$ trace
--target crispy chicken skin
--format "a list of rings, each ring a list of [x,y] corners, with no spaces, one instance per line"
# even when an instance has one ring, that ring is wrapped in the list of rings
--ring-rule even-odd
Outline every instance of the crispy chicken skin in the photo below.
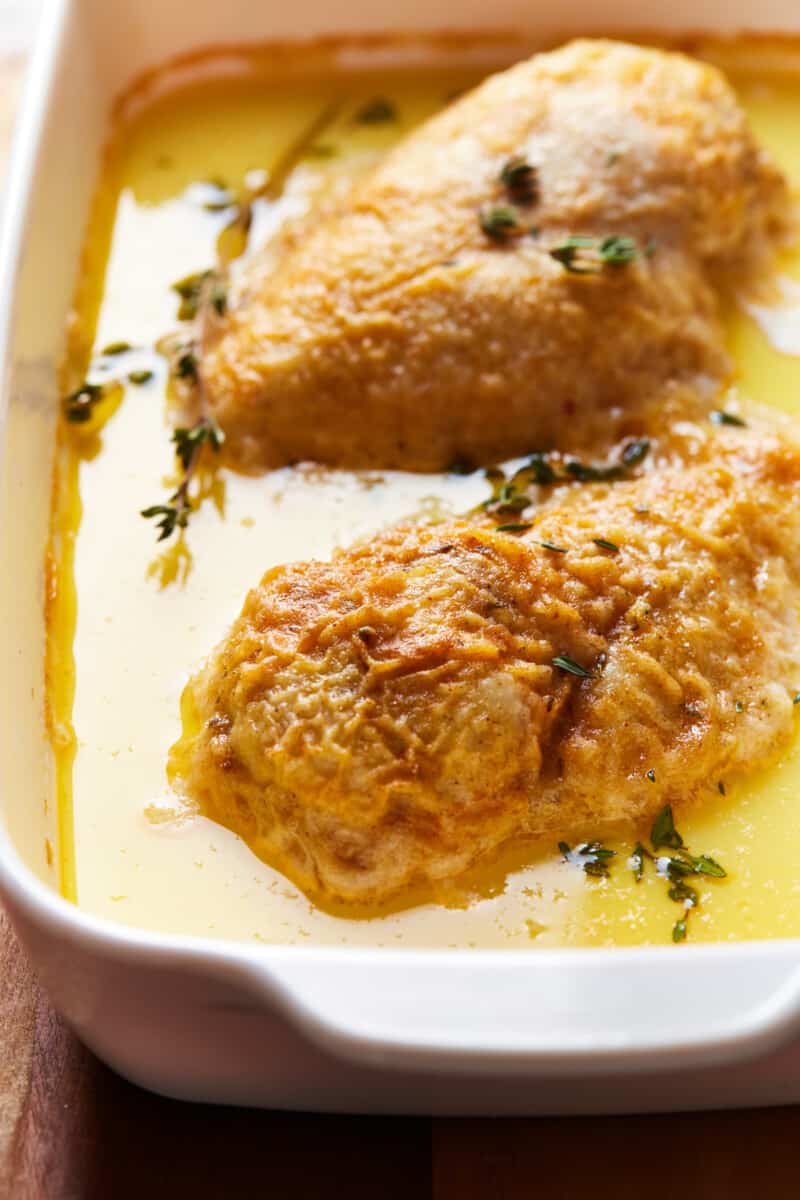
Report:
[[[495,75],[407,138],[334,210],[252,264],[239,300],[205,337],[201,364],[204,404],[226,433],[228,459],[241,468],[256,470],[305,459],[336,465],[437,470],[460,458],[485,463],[543,446],[595,447],[705,406],[727,371],[710,277],[760,255],[782,217],[787,194],[782,180],[754,139],[729,87],[718,70],[681,55],[605,41],[577,41]],[[521,155],[537,169],[538,200],[520,205],[521,223],[540,232],[499,242],[484,234],[477,218],[482,207],[510,203],[498,174],[513,155]],[[570,235],[627,235],[656,252],[592,275],[573,275],[548,252]]]
[[[253,849],[317,899],[342,902],[383,903],[410,886],[451,878],[510,839],[590,835],[650,817],[667,802],[686,804],[710,791],[725,773],[765,760],[790,735],[798,669],[797,615],[800,581],[800,452],[770,436],[724,431],[709,460],[681,469],[657,470],[631,482],[565,487],[537,510],[526,533],[500,533],[486,516],[423,528],[401,526],[335,556],[332,562],[308,562],[275,568],[252,590],[234,627],[187,689],[187,732],[173,752],[172,773],[205,813],[240,833]],[[585,679],[553,664],[562,655],[592,673]],[[598,536],[619,549],[600,548]]]

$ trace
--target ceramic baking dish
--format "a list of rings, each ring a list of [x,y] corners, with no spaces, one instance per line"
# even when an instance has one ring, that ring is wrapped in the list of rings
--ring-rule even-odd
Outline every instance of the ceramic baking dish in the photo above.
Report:
[[[517,952],[349,950],[256,946],[140,932],[89,916],[60,898],[44,847],[54,828],[42,691],[43,553],[47,532],[50,464],[57,399],[55,376],[100,152],[114,95],[145,69],[196,47],[329,33],[500,28],[534,34],[642,29],[800,31],[796,0],[757,7],[749,0],[675,0],[668,6],[636,0],[564,0],[558,7],[530,0],[463,1],[455,10],[447,0],[395,0],[391,7],[372,0],[298,1],[294,5],[232,0],[55,0],[46,4],[20,126],[7,202],[2,259],[2,394],[0,416],[3,444],[0,578],[2,711],[0,715],[0,890],[13,921],[54,1003],[88,1045],[118,1071],[145,1086],[177,1097],[296,1108],[441,1113],[573,1113],[800,1102],[800,942],[784,941],[657,949]]]

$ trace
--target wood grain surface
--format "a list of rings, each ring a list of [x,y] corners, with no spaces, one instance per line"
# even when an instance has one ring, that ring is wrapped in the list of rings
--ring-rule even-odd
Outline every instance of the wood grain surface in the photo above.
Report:
[[[576,1200],[590,1194],[595,1200],[665,1200],[683,1196],[706,1200],[791,1200],[799,1195],[800,1108],[654,1117],[506,1120],[442,1120],[311,1116],[188,1105],[151,1096],[119,1079],[80,1045],[49,1006],[6,920],[0,911],[0,1200],[169,1200],[253,1197],[402,1200]],[[11,12],[26,0],[0,0],[0,172],[22,75],[22,56],[2,49],[13,44],[21,25]]]

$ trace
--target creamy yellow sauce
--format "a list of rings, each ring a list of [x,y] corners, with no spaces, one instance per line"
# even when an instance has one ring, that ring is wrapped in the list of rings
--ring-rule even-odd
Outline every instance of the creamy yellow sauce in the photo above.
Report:
[[[484,478],[352,473],[294,469],[248,479],[223,470],[203,481],[205,495],[183,540],[158,548],[153,525],[138,516],[140,508],[163,501],[175,479],[166,412],[163,365],[149,384],[129,385],[97,438],[79,428],[65,431],[59,451],[54,523],[58,532],[57,599],[50,609],[50,689],[59,794],[63,891],[89,911],[147,928],[285,943],[469,946],[542,946],[666,942],[678,912],[653,874],[637,885],[625,861],[631,844],[620,844],[609,880],[588,880],[551,847],[513,854],[433,903],[358,920],[322,912],[229,832],[180,807],[165,778],[166,751],[180,734],[180,695],[187,678],[238,612],[245,592],[269,566],[291,559],[321,557],[401,516],[462,511],[488,494]],[[79,326],[93,331],[93,354],[121,339],[143,349],[112,361],[114,371],[153,366],[152,343],[177,326],[173,281],[214,263],[214,242],[226,217],[206,211],[185,192],[192,182],[217,178],[237,189],[250,171],[270,168],[299,131],[334,99],[340,102],[339,114],[289,180],[284,198],[257,211],[251,246],[304,206],[321,173],[359,170],[401,135],[482,74],[473,68],[323,76],[295,82],[257,76],[199,83],[159,98],[119,129],[105,165],[79,293]],[[800,935],[800,742],[775,767],[754,779],[725,781],[726,795],[679,824],[691,849],[712,855],[727,867],[729,879],[700,886],[701,908],[691,916],[691,941]],[[800,286],[784,285],[730,307],[727,320],[741,396],[800,414]],[[743,70],[732,76],[758,135],[800,188],[800,50],[796,73]],[[354,124],[353,111],[376,94],[392,98],[400,118],[393,123]],[[780,264],[785,280],[800,279],[800,249]]]

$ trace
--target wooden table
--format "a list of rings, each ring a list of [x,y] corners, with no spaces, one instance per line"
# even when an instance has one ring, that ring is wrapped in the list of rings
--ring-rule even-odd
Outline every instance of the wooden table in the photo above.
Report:
[[[270,1197],[281,1200],[346,1197],[350,1200],[531,1200],[572,1200],[579,1197],[621,1200],[737,1200],[788,1200],[800,1194],[795,1137],[800,1145],[800,1108],[691,1115],[591,1119],[471,1120],[323,1117],[186,1105],[151,1096],[119,1079],[83,1048],[48,1005],[7,922],[0,911],[0,1200],[158,1200]],[[18,18],[36,0],[0,0],[0,171],[24,67],[18,36],[30,23]]]

